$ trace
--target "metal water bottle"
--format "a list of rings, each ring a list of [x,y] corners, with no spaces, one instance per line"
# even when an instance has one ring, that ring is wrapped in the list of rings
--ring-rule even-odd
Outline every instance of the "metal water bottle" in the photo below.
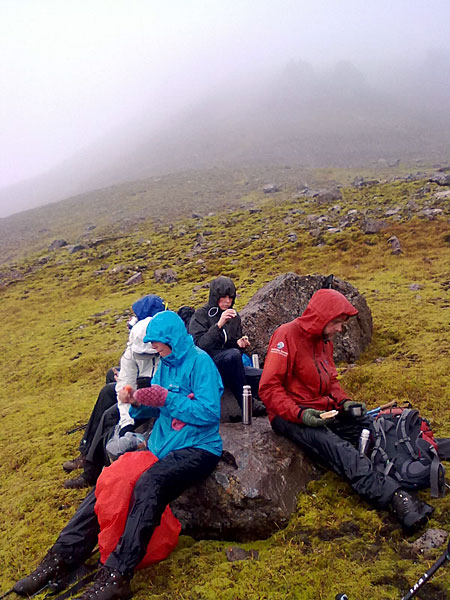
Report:
[[[253,353],[251,357],[252,361],[252,366],[255,368],[259,369],[260,367],[259,361],[259,357],[257,353]]]
[[[365,455],[370,436],[370,431],[366,428],[361,431],[359,442],[359,452],[361,457]]]
[[[246,425],[251,425],[252,421],[252,394],[250,385],[243,385],[242,408],[242,423]]]

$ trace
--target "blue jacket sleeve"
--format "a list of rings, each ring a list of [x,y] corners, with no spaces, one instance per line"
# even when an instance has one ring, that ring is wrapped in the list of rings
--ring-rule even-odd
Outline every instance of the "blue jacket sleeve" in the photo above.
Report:
[[[130,405],[130,409],[129,414],[134,419],[138,418],[139,419],[158,418],[161,409],[157,408],[148,406],[141,406],[137,407]]]
[[[219,373],[215,365],[212,360],[206,353],[197,356],[190,375],[190,387],[195,398],[190,398],[184,394],[181,390],[170,389],[165,403],[165,407],[171,416],[191,425],[200,426],[209,426],[220,421],[220,401],[223,391],[223,384]]]

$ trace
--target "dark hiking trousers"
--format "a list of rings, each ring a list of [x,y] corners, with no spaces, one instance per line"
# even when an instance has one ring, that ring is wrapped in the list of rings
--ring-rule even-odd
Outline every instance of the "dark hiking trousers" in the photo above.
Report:
[[[85,457],[88,453],[92,442],[97,430],[99,424],[106,410],[117,404],[116,388],[115,382],[106,384],[101,390],[91,414],[89,420],[79,447],[80,453]]]
[[[171,452],[142,474],[135,486],[124,532],[117,546],[105,562],[108,567],[116,569],[125,574],[132,575],[134,569],[144,556],[154,529],[159,525],[162,513],[167,505],[182,494],[185,490],[208,476],[215,469],[220,457],[205,450],[194,448],[186,448]],[[95,503],[95,490],[91,490],[75,514],[60,534],[53,548],[60,555],[70,564],[79,564],[87,558],[97,542],[99,527],[94,509]]]
[[[335,423],[329,426],[317,427],[310,427],[286,421],[277,415],[271,422],[274,431],[288,438],[301,448],[311,459],[324,465],[348,481],[355,492],[372,505],[381,508],[386,508],[396,490],[400,488],[399,482],[374,470],[371,461],[366,456],[360,457],[359,451],[355,447],[358,441],[360,432],[367,422],[365,418],[357,420],[353,419],[336,419]]]
[[[214,355],[213,359],[222,378],[224,386],[229,388],[235,397],[242,411],[242,400],[243,386],[247,384],[251,385],[253,397],[257,397],[258,393],[259,381],[263,370],[250,367],[244,368],[241,351],[235,348],[221,350]]]
[[[92,485],[94,485],[104,466],[110,465],[110,462],[105,450],[106,444],[115,427],[119,421],[120,415],[117,403],[117,397],[115,387],[116,383],[111,383],[104,386],[100,392],[96,403],[92,412],[84,435],[80,445],[80,453],[86,458],[83,474],[83,478]],[[137,378],[137,387],[148,387],[151,383],[151,378],[147,377]],[[134,425],[127,426],[127,431],[134,431],[135,428],[147,421],[146,419],[136,419]]]

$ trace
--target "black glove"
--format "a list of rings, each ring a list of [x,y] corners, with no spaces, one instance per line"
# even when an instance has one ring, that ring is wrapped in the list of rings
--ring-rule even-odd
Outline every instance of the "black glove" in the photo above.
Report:
[[[120,429],[119,434],[119,438],[124,436],[127,432],[134,432],[134,425],[129,424],[129,425],[126,426]]]
[[[366,404],[350,400],[346,400],[343,404],[343,409],[345,414],[349,416],[354,418],[358,418],[363,416],[367,413]]]

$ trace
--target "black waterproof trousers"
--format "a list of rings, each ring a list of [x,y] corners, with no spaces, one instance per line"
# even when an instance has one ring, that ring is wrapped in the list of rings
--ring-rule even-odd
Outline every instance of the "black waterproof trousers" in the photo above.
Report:
[[[220,457],[202,449],[194,448],[184,448],[170,453],[142,474],[135,486],[124,532],[117,546],[106,561],[106,565],[128,575],[132,575],[134,569],[144,556],[154,529],[158,526],[165,507],[179,496],[188,488],[205,478],[215,469]],[[75,514],[60,534],[52,550],[64,557],[68,564],[76,565],[81,563],[87,558],[97,542],[99,527],[94,509],[95,503],[95,489],[92,489]]]
[[[224,386],[229,388],[235,397],[242,411],[242,394],[244,385],[251,385],[253,397],[258,397],[258,393],[259,381],[263,370],[250,367],[244,367],[242,360],[242,356],[241,351],[236,348],[231,348],[222,350],[214,354],[213,359],[222,378]]]
[[[365,456],[360,456],[357,446],[361,430],[369,424],[366,418],[356,419],[337,418],[335,422],[329,426],[315,427],[310,427],[290,422],[278,416],[272,420],[272,427],[274,431],[288,438],[301,448],[311,459],[324,465],[348,481],[355,492],[372,505],[381,508],[386,508],[396,490],[400,488],[400,484],[393,479],[373,469],[372,462]]]
[[[90,447],[95,435],[100,422],[106,410],[117,404],[117,398],[115,389],[116,385],[115,383],[107,383],[101,390],[91,414],[89,420],[79,447],[80,452],[84,457],[88,454]]]

